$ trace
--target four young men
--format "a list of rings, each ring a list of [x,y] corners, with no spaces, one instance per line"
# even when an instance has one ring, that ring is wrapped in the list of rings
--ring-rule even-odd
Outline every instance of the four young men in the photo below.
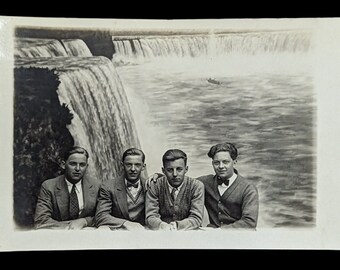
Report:
[[[239,175],[235,167],[237,160],[237,149],[233,144],[227,143],[214,145],[207,154],[212,160],[212,164],[216,174],[203,176],[196,179],[186,176],[188,170],[187,161],[187,155],[180,149],[171,149],[165,152],[162,159],[164,176],[157,174],[148,180],[142,178],[141,174],[145,167],[145,155],[140,149],[132,148],[125,151],[122,158],[123,175],[100,184],[93,179],[86,179],[85,174],[88,163],[88,154],[86,150],[80,147],[74,147],[65,153],[65,175],[45,181],[42,185],[36,208],[35,221],[35,229],[46,228],[81,229],[85,227],[106,227],[112,230],[193,230],[207,225],[203,221],[205,215],[209,215],[208,227],[220,228],[256,228],[258,215],[258,193],[256,187]]]

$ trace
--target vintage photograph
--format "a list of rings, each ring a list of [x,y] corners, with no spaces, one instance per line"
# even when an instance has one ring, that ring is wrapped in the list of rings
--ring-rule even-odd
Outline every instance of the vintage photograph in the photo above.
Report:
[[[316,245],[320,245],[319,232],[323,225],[320,206],[323,197],[318,175],[324,168],[318,167],[320,154],[319,130],[320,106],[320,86],[323,82],[316,65],[320,60],[320,19],[252,20],[161,21],[108,20],[100,22],[90,18],[87,23],[62,19],[11,20],[12,65],[10,69],[13,80],[11,117],[13,121],[12,140],[8,142],[12,150],[12,178],[6,179],[11,195],[12,204],[0,207],[12,211],[11,232],[14,238],[19,234],[29,238],[40,234],[50,237],[57,234],[60,239],[73,238],[72,234],[92,238],[98,234],[103,241],[92,246],[72,243],[66,248],[179,248],[181,242],[173,244],[170,239],[187,238],[188,247],[209,248],[219,247],[238,248],[264,234],[273,239],[259,247],[287,247],[283,242],[273,240],[282,233],[294,234],[285,239],[288,247],[294,247],[294,239],[301,242],[295,247],[305,247],[317,235]],[[59,249],[54,245],[33,243],[35,249]],[[168,242],[142,244],[149,238],[158,240],[163,234]],[[130,233],[139,235],[140,239],[127,246]],[[105,240],[118,239],[113,245]],[[232,241],[224,246],[224,237]],[[215,244],[206,240],[218,238]],[[15,249],[28,249],[26,244]]]

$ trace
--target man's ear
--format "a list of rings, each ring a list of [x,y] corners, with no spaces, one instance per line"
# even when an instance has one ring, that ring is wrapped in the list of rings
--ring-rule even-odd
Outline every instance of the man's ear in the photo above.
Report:
[[[161,170],[162,169],[163,174],[165,174],[165,170],[162,166]]]
[[[65,166],[66,164],[64,160],[63,159],[60,163],[60,167],[64,170],[65,170]]]
[[[186,166],[185,171],[186,174],[188,171],[188,166]]]
[[[146,167],[146,163],[144,163],[141,170],[143,171]]]
[[[237,164],[237,160],[236,158],[233,162],[233,166],[236,166]]]

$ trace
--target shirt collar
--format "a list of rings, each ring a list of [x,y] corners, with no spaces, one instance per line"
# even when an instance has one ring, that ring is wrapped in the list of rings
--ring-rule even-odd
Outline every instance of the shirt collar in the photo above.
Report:
[[[140,179],[139,179],[134,183],[138,183],[138,188],[140,186],[139,183],[140,183]],[[127,182],[129,182],[125,177],[125,186],[127,186]]]
[[[171,194],[173,187],[174,189],[174,187],[170,185],[169,181],[167,179],[167,183]],[[178,193],[183,185],[184,181],[183,181],[180,186],[177,187],[177,188]]]
[[[229,179],[229,185],[227,186],[223,183],[222,186],[228,187],[230,187],[235,180],[236,180],[237,176],[237,175],[234,171],[233,174]]]
[[[77,191],[79,191],[79,193],[82,189],[82,180],[81,180],[75,184],[76,186]],[[67,179],[65,176],[66,183],[69,189],[72,188],[73,184],[67,180]]]

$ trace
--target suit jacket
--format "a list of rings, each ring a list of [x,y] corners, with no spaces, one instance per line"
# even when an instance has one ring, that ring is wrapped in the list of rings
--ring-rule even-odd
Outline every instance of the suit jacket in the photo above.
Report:
[[[60,229],[67,228],[70,222],[69,217],[69,212],[68,208],[69,202],[69,193],[65,179],[65,175],[62,175],[55,178],[44,181],[41,187],[36,207],[34,221],[36,229],[46,228],[55,229]],[[82,186],[84,202],[84,208],[78,218],[85,218],[89,227],[94,227],[94,219],[96,207],[96,203],[99,187],[99,183],[84,177],[82,181]]]
[[[228,189],[220,197],[216,175],[206,175],[198,178],[205,185],[205,205],[209,214],[210,226],[216,227],[247,228],[256,228],[258,216],[259,204],[257,188],[242,177],[239,174],[236,179]]]
[[[95,221],[97,227],[106,225],[112,228],[119,228],[127,221],[131,221],[129,216],[127,199],[127,195],[125,182],[125,178],[122,174],[122,176],[116,178],[105,182],[101,186],[99,192]],[[143,214],[141,219],[136,221],[140,223],[140,224],[145,225],[145,212],[143,208]],[[141,179],[143,194],[145,197],[145,180]]]
[[[147,192],[146,199],[146,220],[149,227],[154,230],[157,230],[162,222],[170,223],[172,221],[177,221],[178,230],[189,230],[196,229],[202,226],[202,221],[204,209],[204,185],[196,179],[185,176],[184,180],[175,201],[172,200],[168,186],[168,181],[164,175],[163,177],[158,178],[156,183],[151,183],[151,185]]]

